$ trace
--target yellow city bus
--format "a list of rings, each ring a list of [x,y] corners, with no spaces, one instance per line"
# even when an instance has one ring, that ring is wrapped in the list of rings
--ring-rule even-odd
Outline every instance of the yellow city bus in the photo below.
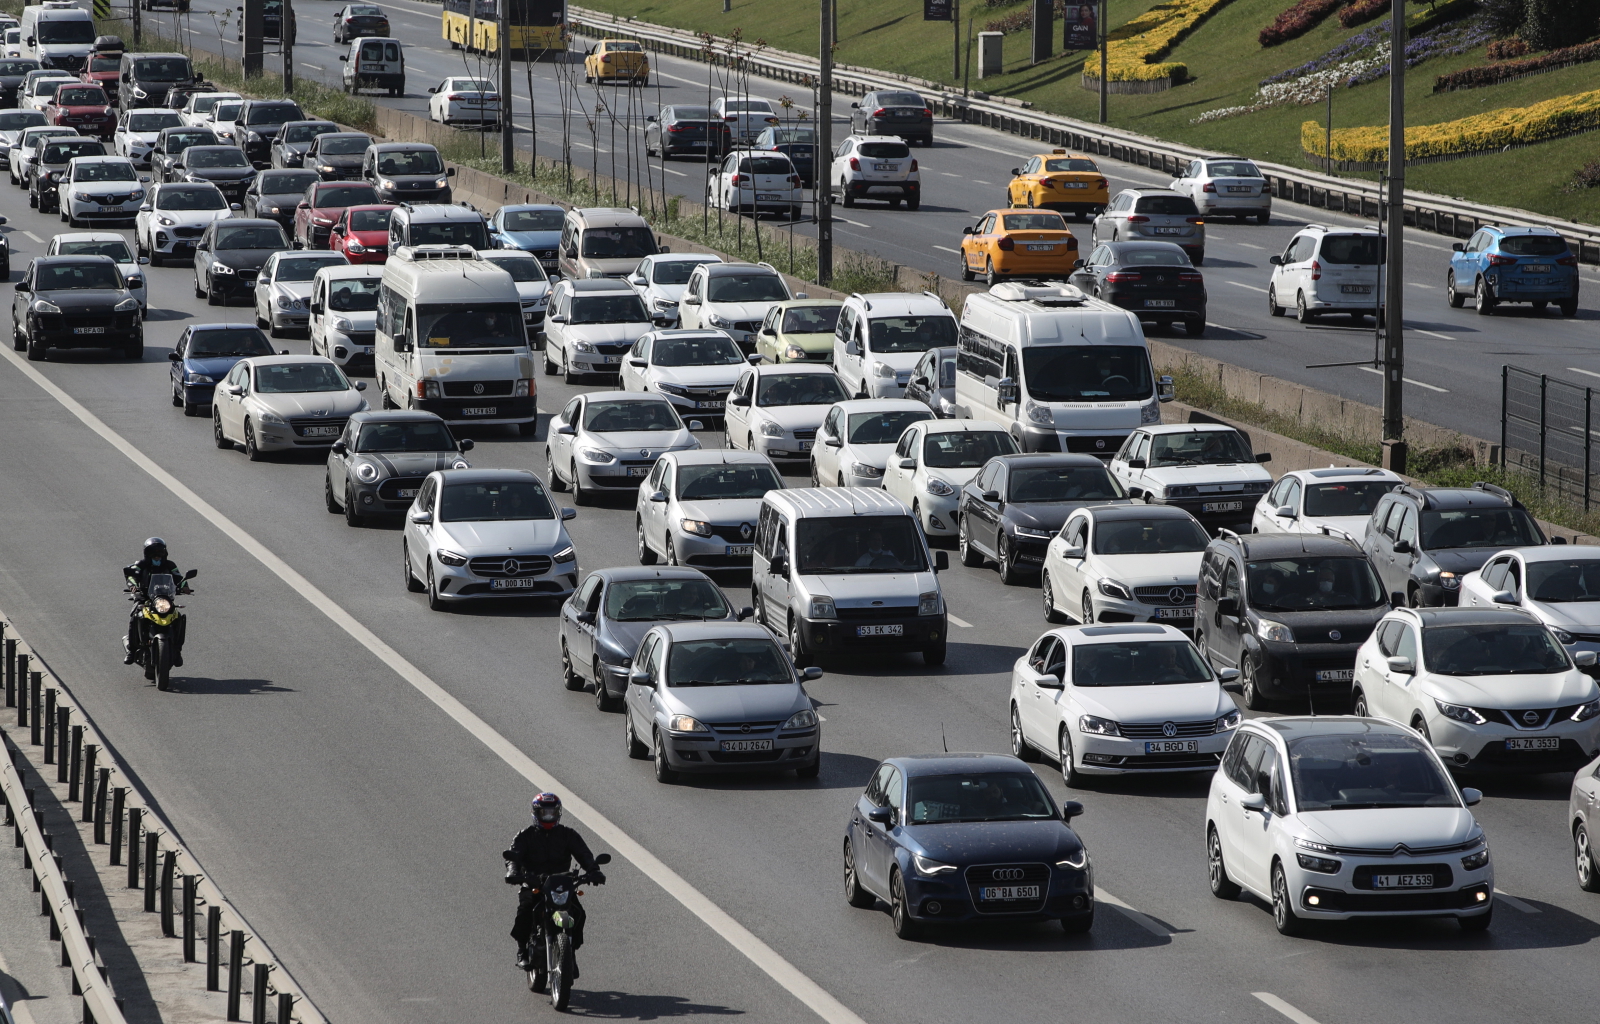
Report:
[[[522,58],[545,51],[560,52],[567,48],[565,28],[567,19],[565,0],[443,0],[441,35],[455,49],[465,48],[470,52],[498,53],[499,44],[500,10],[502,3],[509,7],[511,24],[510,46],[515,56]]]

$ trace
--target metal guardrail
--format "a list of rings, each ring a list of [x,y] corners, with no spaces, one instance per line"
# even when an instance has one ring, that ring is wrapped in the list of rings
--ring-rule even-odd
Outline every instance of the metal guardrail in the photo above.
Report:
[[[833,72],[836,91],[858,96],[882,88],[916,87],[941,116],[1174,174],[1193,160],[1242,154],[1223,154],[1034,110],[1025,102],[978,93],[967,96],[943,83],[838,64]],[[1406,223],[1430,232],[1465,239],[1483,225],[1533,225],[1550,227],[1567,237],[1583,263],[1600,264],[1600,228],[1527,211],[1486,205],[1425,193],[1407,192],[1405,207]],[[1376,219],[1380,195],[1378,183],[1343,178],[1302,168],[1255,161],[1271,184],[1275,198]],[[572,5],[568,13],[572,30],[580,34],[622,36],[635,39],[649,49],[692,60],[727,62],[731,41],[719,38],[710,44],[693,32],[619,18]],[[813,88],[820,70],[814,57],[740,44],[736,52],[746,69],[762,76]]]
[[[1599,447],[1595,446],[1596,389],[1511,365],[1502,366],[1500,465],[1509,465],[1531,475],[1536,473],[1542,486],[1555,489],[1575,504],[1580,501],[1585,512],[1593,506]]]

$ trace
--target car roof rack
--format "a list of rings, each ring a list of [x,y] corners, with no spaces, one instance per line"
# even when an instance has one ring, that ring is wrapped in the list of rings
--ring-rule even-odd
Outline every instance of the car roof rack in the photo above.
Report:
[[[1422,509],[1426,510],[1432,505],[1428,493],[1424,490],[1411,485],[1402,483],[1396,486],[1392,491],[1407,495],[1416,500]]]
[[[1475,481],[1472,485],[1473,489],[1503,497],[1515,508],[1523,508],[1522,503],[1508,490],[1500,486],[1482,481]]]

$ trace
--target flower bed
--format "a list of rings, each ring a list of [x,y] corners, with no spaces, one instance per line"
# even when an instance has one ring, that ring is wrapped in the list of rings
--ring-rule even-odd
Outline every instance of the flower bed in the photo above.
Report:
[[[1600,60],[1600,40],[1560,49],[1529,58],[1466,68],[1450,74],[1437,76],[1433,88],[1434,92],[1449,91],[1482,87],[1559,69],[1577,64]]]
[[[1498,39],[1489,43],[1486,48],[1486,55],[1493,61],[1500,61],[1511,60],[1525,56],[1530,50],[1528,43],[1519,37],[1515,37],[1507,39]]]
[[[1391,0],[1359,0],[1339,12],[1339,20],[1342,27],[1351,28],[1371,20],[1389,11],[1391,7]]]
[[[1350,0],[1300,0],[1300,2],[1279,14],[1272,23],[1260,31],[1258,41],[1262,47],[1273,46],[1304,34]]]
[[[1376,69],[1386,74],[1389,61],[1389,43],[1380,42],[1371,56],[1312,73],[1290,81],[1272,83],[1261,87],[1249,105],[1209,110],[1192,119],[1191,123],[1200,124],[1242,114],[1252,113],[1275,106],[1287,104],[1305,105],[1323,100],[1330,89],[1349,85],[1357,78]]]
[[[1406,157],[1409,162],[1455,158],[1517,146],[1528,145],[1600,129],[1600,90],[1550,99],[1527,107],[1500,109],[1449,122],[1406,129]],[[1387,163],[1388,126],[1379,126],[1335,130],[1332,134],[1332,157],[1347,169],[1367,169]],[[1309,156],[1325,160],[1324,126],[1318,121],[1305,121],[1302,126],[1302,148]]]
[[[1107,75],[1110,82],[1147,83],[1160,90],[1187,78],[1187,66],[1180,62],[1158,62],[1160,58],[1212,13],[1229,0],[1166,0],[1111,32],[1107,36]],[[1098,81],[1099,55],[1097,50],[1089,56],[1084,65],[1085,85]]]

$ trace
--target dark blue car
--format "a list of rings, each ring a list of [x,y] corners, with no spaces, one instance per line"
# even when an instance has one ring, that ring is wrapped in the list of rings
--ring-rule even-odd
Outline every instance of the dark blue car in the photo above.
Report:
[[[212,323],[195,325],[185,329],[179,337],[173,352],[169,354],[172,404],[183,408],[185,416],[200,415],[202,408],[211,404],[215,387],[241,359],[254,356],[288,355],[288,350],[275,351],[263,330],[247,324]]]
[[[1094,923],[1094,898],[1087,850],[1068,822],[1084,810],[1081,804],[1068,800],[1058,809],[1046,788],[1026,764],[1014,756],[976,753],[893,757],[879,765],[850,815],[843,851],[845,895],[850,905],[866,909],[882,899],[890,904],[896,936],[910,939],[927,923],[1007,922],[1057,919],[1068,933],[1085,933]]]
[[[1447,300],[1452,307],[1462,307],[1470,296],[1479,315],[1491,315],[1501,302],[1531,302],[1536,313],[1542,313],[1548,304],[1555,303],[1564,317],[1576,317],[1579,291],[1578,261],[1561,235],[1546,227],[1488,227],[1479,228],[1466,243],[1454,243],[1446,284]]]
[[[557,251],[566,212],[561,206],[538,204],[501,206],[488,221],[491,247],[502,249],[517,249],[533,253],[548,274],[559,276]]]

